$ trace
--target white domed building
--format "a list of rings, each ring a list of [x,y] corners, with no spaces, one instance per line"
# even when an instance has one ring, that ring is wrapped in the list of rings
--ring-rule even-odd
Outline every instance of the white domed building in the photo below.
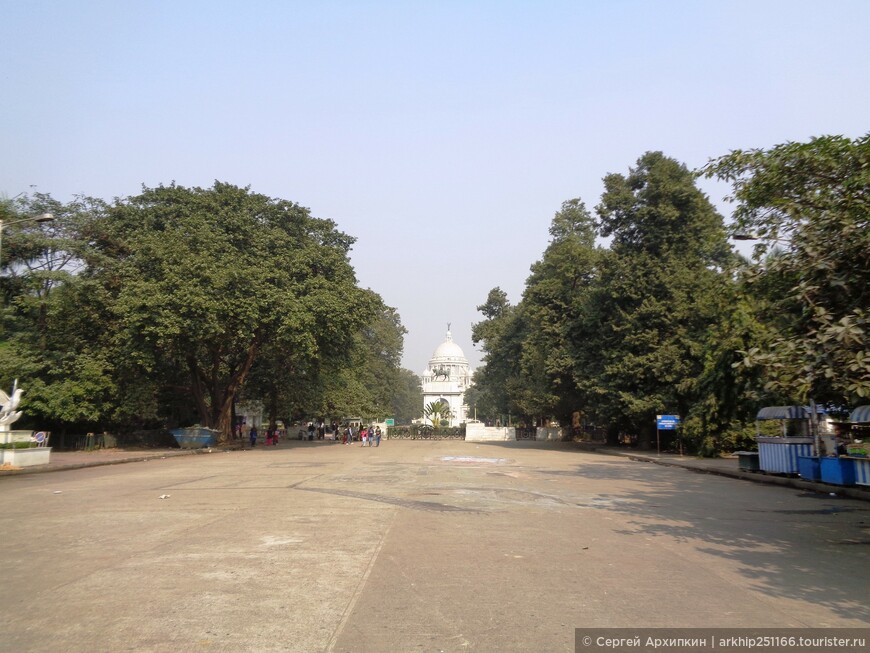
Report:
[[[424,408],[435,401],[446,404],[450,412],[449,427],[457,426],[466,421],[468,408],[464,401],[465,392],[471,384],[472,374],[467,360],[461,348],[454,342],[448,325],[446,339],[436,348],[422,377],[423,404]],[[425,423],[431,423],[429,419]]]

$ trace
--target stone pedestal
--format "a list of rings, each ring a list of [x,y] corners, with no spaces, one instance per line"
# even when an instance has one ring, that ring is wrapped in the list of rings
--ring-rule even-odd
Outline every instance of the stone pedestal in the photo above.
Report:
[[[34,431],[26,430],[11,430],[7,431],[0,431],[0,444],[5,444],[21,442],[30,442]]]
[[[25,467],[48,464],[50,460],[51,447],[29,447],[31,448],[11,449],[0,449],[0,464],[5,465],[10,465],[16,467]]]

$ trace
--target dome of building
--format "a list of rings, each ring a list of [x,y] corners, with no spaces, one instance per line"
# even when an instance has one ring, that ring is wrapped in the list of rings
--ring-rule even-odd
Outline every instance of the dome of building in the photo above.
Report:
[[[440,344],[434,352],[431,359],[430,363],[447,362],[461,363],[467,365],[467,360],[462,350],[452,339],[452,333],[448,331],[445,341]]]

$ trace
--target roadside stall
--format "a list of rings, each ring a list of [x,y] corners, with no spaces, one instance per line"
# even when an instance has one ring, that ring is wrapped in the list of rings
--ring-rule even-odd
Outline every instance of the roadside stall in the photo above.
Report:
[[[832,429],[821,437],[820,466],[820,481],[829,484],[843,486],[852,486],[856,484],[857,462],[864,451],[860,443],[852,443],[854,425],[849,422],[831,422]],[[860,408],[852,412],[855,417],[860,417]]]
[[[854,484],[870,487],[870,404],[853,409],[849,419],[852,425],[851,442],[846,445],[847,454],[846,458],[850,459],[854,468]]]
[[[812,462],[806,465],[806,470],[799,469],[799,459],[808,458],[817,465],[818,458],[813,459],[814,439],[811,432],[809,408],[802,406],[773,406],[762,408],[757,415],[755,423],[776,420],[781,424],[781,435],[777,436],[762,435],[760,425],[757,429],[756,441],[758,445],[760,470],[768,473],[795,474],[806,472],[808,476],[814,473]]]
[[[834,421],[826,419],[821,423],[817,451],[818,458],[813,459],[819,462],[818,477],[813,479],[829,484],[841,486],[851,486],[855,484],[855,459],[849,455],[844,442],[853,440],[850,433],[852,425],[848,422]]]

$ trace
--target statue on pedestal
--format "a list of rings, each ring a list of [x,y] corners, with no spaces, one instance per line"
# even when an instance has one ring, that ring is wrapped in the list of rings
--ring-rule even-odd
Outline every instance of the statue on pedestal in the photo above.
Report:
[[[3,390],[0,390],[0,432],[6,432],[10,431],[10,425],[16,421],[22,416],[21,412],[16,410],[20,402],[22,391],[17,387],[17,378],[14,382],[11,395],[7,395]]]

